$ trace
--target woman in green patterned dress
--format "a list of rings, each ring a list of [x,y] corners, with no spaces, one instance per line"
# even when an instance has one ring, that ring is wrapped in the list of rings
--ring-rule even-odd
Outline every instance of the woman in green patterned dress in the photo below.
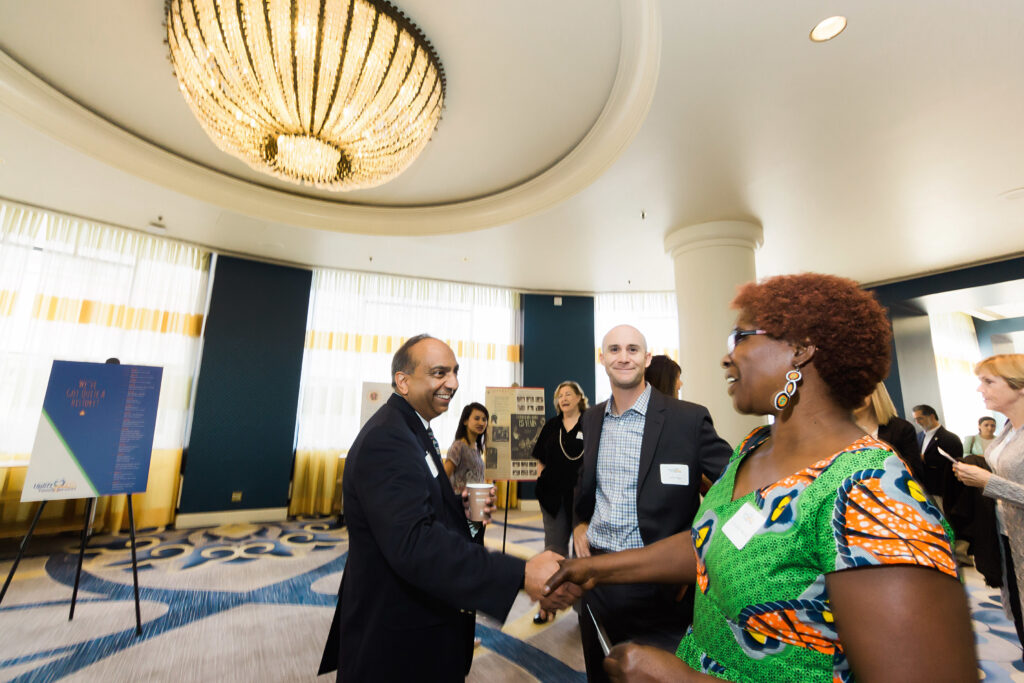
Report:
[[[884,309],[853,281],[826,275],[804,274],[776,277],[743,286],[732,305],[740,311],[722,362],[730,395],[737,412],[773,416],[773,424],[754,430],[736,449],[728,468],[704,499],[692,529],[642,549],[565,562],[548,586],[570,582],[587,589],[598,583],[666,582],[695,584],[694,622],[674,654],[629,643],[614,646],[604,665],[614,680],[855,681],[977,681],[978,671],[965,593],[958,579],[950,527],[890,446],[861,431],[850,415],[888,372],[891,333]]]

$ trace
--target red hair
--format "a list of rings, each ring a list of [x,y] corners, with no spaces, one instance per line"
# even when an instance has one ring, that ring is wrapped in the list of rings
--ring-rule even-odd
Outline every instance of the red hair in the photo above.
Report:
[[[732,304],[754,325],[776,338],[796,343],[810,343],[816,347],[812,362],[836,403],[851,410],[862,404],[865,397],[872,393],[877,383],[887,376],[891,358],[891,328],[885,310],[871,293],[865,291],[853,280],[825,274],[805,273],[773,277],[741,286]]]

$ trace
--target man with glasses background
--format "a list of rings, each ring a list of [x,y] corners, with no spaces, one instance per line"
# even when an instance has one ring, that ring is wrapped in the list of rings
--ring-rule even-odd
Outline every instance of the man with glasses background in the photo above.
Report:
[[[642,547],[689,528],[698,507],[702,474],[715,481],[728,464],[732,448],[717,435],[706,407],[663,395],[644,381],[644,372],[651,359],[644,336],[635,327],[620,325],[607,332],[602,342],[601,361],[611,381],[612,397],[584,413],[584,459],[575,501],[574,547],[579,556]],[[628,639],[674,651],[692,618],[693,592],[687,589],[680,598],[680,586],[634,584],[598,586],[584,596],[584,603],[604,628],[614,644]],[[581,636],[589,681],[606,681],[601,650],[593,620],[584,608],[580,615]]]

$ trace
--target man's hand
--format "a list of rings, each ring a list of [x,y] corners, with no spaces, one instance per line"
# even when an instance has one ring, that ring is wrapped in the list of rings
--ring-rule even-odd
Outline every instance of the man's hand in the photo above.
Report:
[[[482,524],[486,525],[491,523],[492,519],[492,514],[496,509],[495,505],[496,499],[496,488],[492,486],[485,502],[484,513]],[[464,488],[461,493],[462,502],[467,520],[470,520],[469,496],[469,492],[468,488]]]
[[[587,532],[589,525],[588,523],[579,523],[573,530],[573,539],[575,552],[578,558],[585,558],[591,556],[589,544],[587,538]]]
[[[672,681],[715,680],[710,677],[700,675],[671,653],[652,647],[627,642],[614,646],[604,660],[604,669],[614,683],[650,683]]]
[[[532,601],[538,601],[544,594],[546,580],[553,574],[559,570],[559,560],[564,559],[560,555],[549,550],[540,553],[527,561],[525,571],[524,587]]]

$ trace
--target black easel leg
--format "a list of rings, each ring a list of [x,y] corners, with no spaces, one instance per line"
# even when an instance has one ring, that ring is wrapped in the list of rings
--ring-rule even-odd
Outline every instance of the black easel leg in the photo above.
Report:
[[[127,494],[127,501],[130,525],[130,533],[132,564],[134,588],[135,611],[136,617],[136,635],[142,635],[139,591],[136,550],[135,527],[131,494]]]
[[[75,579],[69,614],[69,621],[73,620],[77,598],[77,594],[80,581],[80,576],[84,558],[84,552],[88,538],[88,532],[93,508],[96,499],[90,497],[87,501],[83,526]]]
[[[14,574],[22,558],[28,542],[32,535],[40,518],[47,500],[40,501],[39,506],[27,533],[19,547],[19,551],[0,592],[0,603],[2,603],[4,597],[12,580]]]
[[[505,553],[508,524],[508,514],[510,497],[511,481],[506,481],[506,491],[505,508],[503,532],[502,553]]]

